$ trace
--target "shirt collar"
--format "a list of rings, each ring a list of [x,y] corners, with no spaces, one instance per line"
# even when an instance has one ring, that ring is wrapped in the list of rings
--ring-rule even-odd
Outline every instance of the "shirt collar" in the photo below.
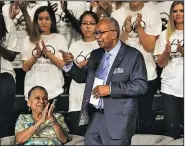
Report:
[[[121,41],[119,39],[118,42],[114,48],[110,51],[108,52],[112,55],[110,56],[116,57],[117,54],[121,46]]]

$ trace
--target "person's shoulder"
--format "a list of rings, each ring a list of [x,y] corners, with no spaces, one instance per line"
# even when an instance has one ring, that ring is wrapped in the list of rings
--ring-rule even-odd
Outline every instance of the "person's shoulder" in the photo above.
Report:
[[[126,7],[122,7],[112,12],[111,15],[112,17],[117,16],[117,15],[126,11]]]
[[[143,8],[144,13],[152,15],[156,14],[155,15],[157,14],[158,15],[160,14],[152,7],[145,5]]]
[[[51,35],[53,36],[51,37],[60,42],[66,40],[64,36],[65,35],[63,35],[59,33],[52,33]]]
[[[18,119],[21,120],[29,119],[32,118],[31,114],[20,114]]]
[[[122,48],[123,46],[126,52],[134,55],[135,54],[141,54],[141,52],[137,49],[122,42]]]

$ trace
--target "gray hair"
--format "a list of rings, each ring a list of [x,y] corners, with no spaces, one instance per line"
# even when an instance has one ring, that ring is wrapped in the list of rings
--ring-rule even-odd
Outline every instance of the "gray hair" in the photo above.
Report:
[[[117,20],[112,17],[105,17],[100,20],[100,21],[104,20],[102,21],[107,21],[112,25],[110,26],[114,27],[115,30],[117,34],[118,39],[119,38],[120,32],[120,28],[118,23]]]

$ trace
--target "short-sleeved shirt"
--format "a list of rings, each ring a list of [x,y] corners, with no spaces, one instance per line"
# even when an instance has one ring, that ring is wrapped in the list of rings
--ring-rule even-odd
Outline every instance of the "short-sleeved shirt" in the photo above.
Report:
[[[45,87],[48,92],[48,99],[52,99],[63,93],[64,78],[62,73],[60,69],[55,65],[52,63],[50,59],[44,58],[42,55],[33,65],[30,70],[26,72],[25,80],[24,85],[25,87],[24,94],[27,100],[28,93],[31,88],[38,85]],[[59,50],[62,50],[66,52],[68,49],[66,40],[63,35],[62,35],[58,33],[53,33],[49,35],[42,35],[41,38],[45,43],[47,49],[57,57],[57,58],[62,59],[62,53],[59,52]],[[21,50],[21,60],[26,61],[31,58],[34,53],[34,50],[36,46],[34,43],[30,42],[29,37],[25,38],[24,43]],[[41,41],[40,40],[39,44],[42,50],[42,48]]]
[[[9,18],[4,16],[4,18],[6,26],[7,32],[6,36],[6,40],[4,41],[2,45],[7,49],[15,52],[19,52],[21,51],[16,48],[17,40],[17,35],[15,27],[13,21]],[[1,58],[1,73],[7,72],[10,73],[15,79],[15,73],[13,69],[12,64],[11,65],[10,61],[7,60],[2,57]]]
[[[183,30],[176,30],[171,36],[169,40],[171,44],[171,48],[170,59],[169,59],[167,64],[163,69],[161,76],[161,92],[164,93],[178,97],[183,97],[183,88],[184,90],[183,83],[183,59],[185,59],[181,56],[180,52],[177,52],[177,40],[179,40],[182,47],[184,43],[184,34]],[[155,49],[154,51],[154,55],[158,55],[163,53],[164,52],[167,41],[166,39],[167,31],[168,30],[164,30],[160,35],[156,43]]]
[[[36,133],[34,133],[32,137],[26,142],[25,141],[24,145],[61,145],[61,144],[56,135],[51,122],[50,123],[48,119],[45,123],[40,126]],[[15,134],[24,130],[34,125],[35,123],[33,119],[31,114],[21,114],[18,118],[17,122],[16,123],[15,130]],[[54,115],[57,120],[57,121],[61,126],[66,133],[70,132],[67,126],[64,121],[64,117],[60,114],[58,113],[54,114]]]
[[[127,39],[125,43],[128,45],[133,47],[139,50],[143,55],[145,62],[147,70],[148,81],[153,80],[157,78],[156,68],[156,64],[152,53],[146,51],[143,47],[139,40],[139,37],[137,33],[134,28],[135,22],[137,17],[137,13],[141,13],[142,17],[142,20],[141,25],[144,29],[145,33],[148,35],[157,36],[161,33],[162,29],[162,22],[159,13],[157,12],[153,9],[149,7],[145,6],[139,11],[135,12],[134,12],[129,9],[129,7],[122,8],[115,11],[110,15],[117,20],[119,24],[121,31],[125,20],[129,15],[132,16],[131,23],[132,21],[132,30],[129,34],[129,38]]]

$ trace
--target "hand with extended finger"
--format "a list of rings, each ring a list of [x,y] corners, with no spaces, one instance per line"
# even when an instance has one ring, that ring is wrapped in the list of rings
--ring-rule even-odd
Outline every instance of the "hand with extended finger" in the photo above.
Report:
[[[33,55],[34,58],[37,59],[41,56],[41,49],[38,42],[35,43],[36,46],[34,50],[36,50],[36,53],[34,54]]]
[[[53,3],[53,5],[49,0],[48,2],[48,6],[50,6],[53,10],[55,13],[58,9],[58,4],[57,3]]]
[[[70,53],[66,52],[62,50],[59,50],[60,53],[61,51],[63,58],[64,62],[65,60],[66,65],[67,65],[71,64],[74,60],[74,56]]]
[[[108,85],[100,85],[96,86],[93,90],[92,93],[96,99],[97,98],[98,98],[109,95],[110,93],[110,86]]]

